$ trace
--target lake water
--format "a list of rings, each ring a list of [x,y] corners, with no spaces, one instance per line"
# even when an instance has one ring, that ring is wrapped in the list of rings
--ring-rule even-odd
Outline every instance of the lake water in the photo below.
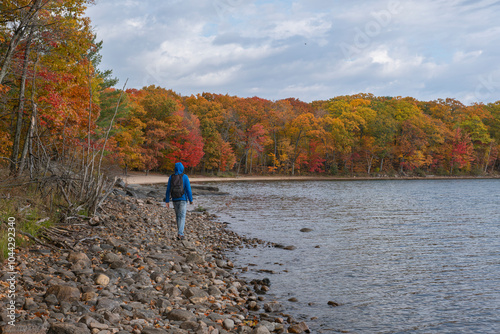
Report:
[[[293,245],[297,248],[291,251],[264,247],[237,250],[232,256],[237,266],[251,268],[243,277],[250,279],[268,277],[271,281],[271,294],[268,299],[278,299],[295,318],[306,321],[313,331],[319,333],[500,333],[500,180],[375,180],[371,181],[309,181],[239,182],[218,184],[220,190],[231,194],[227,196],[198,197],[195,201],[218,215],[220,220],[230,223],[229,227],[239,234],[285,245]],[[340,303],[338,307],[327,306],[328,300]],[[299,232],[303,228],[312,228],[312,233]],[[262,273],[260,269],[271,270],[276,274]],[[294,296],[298,302],[288,302]]]

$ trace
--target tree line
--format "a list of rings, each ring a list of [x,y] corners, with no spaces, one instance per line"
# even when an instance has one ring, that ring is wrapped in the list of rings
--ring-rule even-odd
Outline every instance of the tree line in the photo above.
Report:
[[[371,94],[356,94],[307,103],[294,98],[272,101],[256,97],[249,98],[209,93],[185,96],[160,87],[151,86],[138,89],[126,89],[124,102],[112,134],[109,154],[125,169],[170,171],[174,162],[180,160],[197,172],[208,173],[232,172],[264,174],[273,173],[293,175],[303,174],[356,175],[422,175],[427,174],[450,175],[477,175],[497,172],[500,166],[498,160],[500,133],[500,103],[464,105],[455,99],[442,99],[434,101],[419,101],[410,97],[378,97]],[[104,124],[113,110],[102,106],[100,119]],[[103,93],[104,98],[115,96],[119,92],[110,88]]]

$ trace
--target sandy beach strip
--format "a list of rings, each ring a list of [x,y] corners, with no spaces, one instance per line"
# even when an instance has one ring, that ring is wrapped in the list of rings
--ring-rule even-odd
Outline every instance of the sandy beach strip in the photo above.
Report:
[[[499,179],[495,176],[488,177],[460,176],[455,177],[451,176],[437,176],[429,175],[425,177],[346,177],[312,176],[281,176],[277,175],[265,176],[250,176],[222,177],[212,176],[190,175],[188,174],[191,183],[223,182],[258,181],[351,181],[374,180],[439,180],[462,179]],[[166,184],[168,183],[169,175],[156,173],[150,173],[146,176],[145,173],[133,172],[125,176],[120,176],[126,183],[131,185]]]
[[[191,183],[220,182],[243,181],[277,181],[300,180],[304,181],[323,180],[333,180],[334,178],[321,177],[301,176],[290,177],[284,176],[249,176],[227,177],[209,177],[194,175],[188,175]],[[140,184],[144,185],[149,184],[167,184],[170,175],[151,174],[147,176],[143,174],[141,175],[128,175],[121,178],[128,184]]]

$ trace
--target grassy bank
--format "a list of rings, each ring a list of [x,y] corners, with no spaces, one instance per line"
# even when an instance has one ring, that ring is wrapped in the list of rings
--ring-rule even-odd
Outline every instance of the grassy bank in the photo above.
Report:
[[[3,182],[0,187],[0,260],[3,261],[7,258],[8,252],[8,240],[9,232],[15,230],[15,248],[24,247],[38,237],[40,231],[53,225],[57,220],[58,211],[57,206],[57,202],[52,198],[43,197],[41,193],[37,192],[33,185],[25,184],[22,185],[13,183],[10,184]]]

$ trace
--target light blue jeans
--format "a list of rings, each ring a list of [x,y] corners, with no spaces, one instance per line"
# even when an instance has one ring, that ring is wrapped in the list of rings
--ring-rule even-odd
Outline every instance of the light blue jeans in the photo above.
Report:
[[[176,214],[176,219],[178,231],[178,236],[183,236],[184,234],[185,221],[187,208],[187,201],[174,201],[173,203],[175,212]]]

